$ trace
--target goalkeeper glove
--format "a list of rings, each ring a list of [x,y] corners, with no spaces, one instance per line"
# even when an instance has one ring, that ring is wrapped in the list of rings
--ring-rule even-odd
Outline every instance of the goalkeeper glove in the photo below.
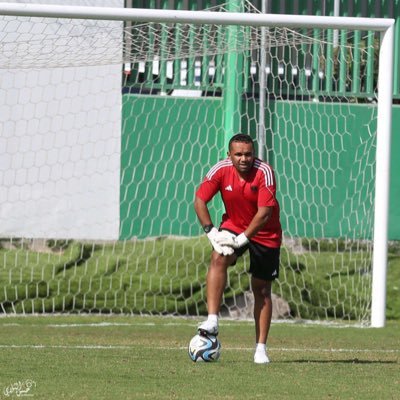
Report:
[[[227,256],[233,254],[234,252],[233,248],[228,246],[221,245],[219,244],[221,232],[219,232],[217,228],[213,227],[207,234],[207,236],[214,250],[221,255]]]
[[[236,236],[236,235],[232,234],[224,235],[218,238],[218,245],[223,246],[229,246],[236,249],[241,247],[250,242],[244,233],[244,232]]]

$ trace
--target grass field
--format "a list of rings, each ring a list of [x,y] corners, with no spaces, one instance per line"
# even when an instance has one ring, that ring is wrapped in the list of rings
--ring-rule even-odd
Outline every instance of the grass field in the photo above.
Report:
[[[70,241],[52,245],[45,251],[32,250],[29,246],[29,241],[0,239],[0,310],[5,313],[60,313],[71,312],[139,314],[143,313],[185,315],[201,315],[206,313],[205,290],[205,277],[209,260],[209,241],[204,237],[200,239],[178,239],[161,238],[156,240],[124,242],[100,245]],[[303,245],[309,249],[295,256],[288,248],[282,247],[280,277],[274,288],[274,293],[286,300],[291,308],[291,317],[306,319],[323,319],[332,318],[358,320],[366,319],[370,305],[371,283],[370,258],[364,251],[351,251],[351,244],[342,244],[337,253],[330,243],[320,244],[320,252],[311,245]],[[400,250],[398,245],[390,247],[387,277],[387,319],[400,319],[400,298],[399,294],[400,266]],[[231,300],[248,289],[250,284],[244,257],[229,272],[229,284],[224,294],[225,300]]]
[[[253,347],[253,322],[222,320],[220,338],[223,348],[220,361],[213,363],[192,363],[187,354],[187,343],[194,334],[198,319],[114,316],[58,316],[0,317],[0,399],[18,398],[26,395],[40,399],[268,399],[400,399],[400,322],[389,321],[383,329],[279,323],[273,323],[269,344],[269,355],[272,362],[268,365],[256,365],[252,363]]]

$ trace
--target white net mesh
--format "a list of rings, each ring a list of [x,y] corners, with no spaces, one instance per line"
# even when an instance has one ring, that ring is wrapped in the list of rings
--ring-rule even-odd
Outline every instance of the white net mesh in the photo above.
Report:
[[[27,312],[112,312],[195,315],[206,313],[205,276],[211,250],[194,215],[192,203],[195,190],[208,169],[226,153],[225,138],[239,130],[257,137],[261,126],[266,144],[257,146],[276,170],[284,233],[280,276],[274,285],[276,318],[344,319],[368,320],[370,305],[376,114],[373,102],[377,67],[373,62],[377,41],[372,33],[341,31],[339,45],[333,43],[334,30],[239,27],[174,24],[137,24],[109,21],[3,17],[0,21],[0,65],[1,187],[0,236],[0,311],[4,313]],[[230,270],[222,311],[224,315],[246,317],[251,315],[247,256]],[[218,199],[211,204],[215,224],[221,216],[221,203]],[[227,105],[226,93],[233,93],[238,100],[234,108]],[[264,67],[265,89],[259,84]],[[227,86],[228,76],[233,77],[234,86]],[[265,108],[259,109],[262,96]]]
[[[7,68],[46,68],[76,66],[121,64],[125,62],[147,62],[156,59],[161,61],[181,59],[196,56],[212,56],[225,54],[229,51],[238,52],[261,49],[261,28],[241,27],[238,33],[241,37],[240,41],[233,41],[226,33],[226,28],[219,26],[178,24],[136,24],[122,29],[122,22],[94,21],[69,20],[68,26],[61,20],[55,19],[22,17],[17,20],[13,17],[3,17],[2,21],[0,64]],[[266,30],[264,35],[265,45],[269,47],[281,47],[310,43],[312,39],[296,31],[285,28],[274,28]],[[22,26],[27,26],[35,24],[34,32],[30,31],[24,34],[18,33]],[[175,45],[179,38],[179,48]]]

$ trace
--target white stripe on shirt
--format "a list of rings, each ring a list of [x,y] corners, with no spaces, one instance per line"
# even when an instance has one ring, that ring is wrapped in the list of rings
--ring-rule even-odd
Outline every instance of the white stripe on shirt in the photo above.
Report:
[[[267,164],[258,159],[256,159],[254,163],[254,167],[261,170],[263,172],[265,180],[265,185],[268,186],[273,186],[274,184],[273,173],[271,167]]]
[[[223,160],[214,165],[207,174],[206,177],[208,180],[212,179],[213,176],[219,169],[227,167],[232,166],[232,162],[230,159],[226,159],[224,160]]]

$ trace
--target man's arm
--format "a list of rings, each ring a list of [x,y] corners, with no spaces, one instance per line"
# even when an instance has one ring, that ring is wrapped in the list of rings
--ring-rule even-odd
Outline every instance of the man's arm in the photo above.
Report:
[[[206,226],[213,225],[209,211],[207,205],[205,201],[196,196],[195,198],[194,205],[195,211],[202,227]]]
[[[274,207],[259,207],[257,212],[253,218],[249,225],[244,232],[243,232],[248,239],[250,239],[257,234],[259,230],[263,228],[272,214],[273,208]]]
[[[232,255],[234,251],[231,247],[224,246],[220,246],[218,242],[220,238],[221,233],[213,225],[210,215],[206,202],[197,196],[195,198],[194,205],[195,211],[202,226],[209,239],[214,250],[218,253],[225,256]]]
[[[274,207],[259,207],[257,212],[253,218],[249,225],[244,232],[243,232],[248,239],[250,239],[258,233],[258,231],[264,227],[271,215]],[[210,215],[206,202],[196,196],[194,204],[195,211],[202,226],[213,225]]]
[[[232,235],[221,238],[219,242],[220,246],[230,246],[234,248],[239,248],[247,244],[251,238],[257,234],[259,230],[263,228],[272,214],[273,207],[259,207],[257,212],[251,221],[249,225],[245,230],[245,231],[238,235]]]

